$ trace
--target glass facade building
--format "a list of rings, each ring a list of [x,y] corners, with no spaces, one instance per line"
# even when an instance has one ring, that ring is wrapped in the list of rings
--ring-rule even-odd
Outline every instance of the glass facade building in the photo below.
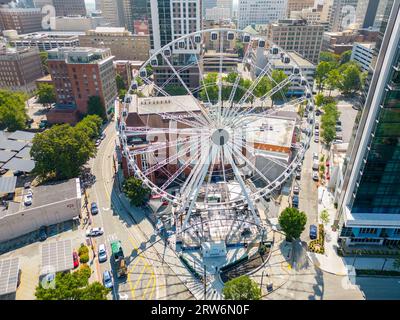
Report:
[[[344,178],[338,202],[338,212],[337,223],[341,229],[339,240],[341,244],[352,245],[359,244],[400,245],[400,97],[400,0],[388,0],[381,23],[381,40],[378,44],[379,52],[363,110],[358,117],[343,168],[344,172]]]

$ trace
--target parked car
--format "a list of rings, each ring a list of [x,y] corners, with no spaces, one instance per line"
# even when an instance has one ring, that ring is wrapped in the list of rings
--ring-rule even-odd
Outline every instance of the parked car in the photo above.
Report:
[[[48,125],[48,121],[44,119],[43,118],[40,122],[39,127],[41,129],[43,129],[47,127]]]
[[[107,270],[106,269],[103,273],[103,283],[106,288],[112,288],[113,286],[113,280],[111,272]]]
[[[315,129],[319,129],[319,122],[316,121],[315,124]]]
[[[24,204],[25,206],[29,206],[32,205],[32,195],[26,194],[24,197]]]
[[[334,127],[336,128],[336,132],[342,132],[342,128],[343,127],[339,126]]]
[[[41,226],[39,230],[39,239],[40,241],[44,241],[46,240],[48,236],[46,230],[47,229],[46,226]]]
[[[343,143],[343,140],[341,139],[335,139],[333,142],[333,144],[339,144]]]
[[[313,160],[319,160],[319,158],[318,153],[313,153]]]
[[[79,261],[79,257],[77,252],[75,250],[73,253],[73,262],[74,268],[77,268],[78,267],[80,262]]]
[[[24,185],[24,189],[30,189],[31,185],[31,182],[25,182]]]
[[[94,215],[95,215],[99,212],[98,207],[96,203],[97,202],[92,202],[91,205],[91,214]]]
[[[97,228],[93,228],[89,230],[87,230],[86,235],[86,236],[91,237],[99,236],[103,234],[104,232],[103,228],[99,227],[95,227]]]
[[[98,248],[98,258],[99,262],[103,262],[107,261],[107,253],[106,248],[104,244],[100,244]]]
[[[317,115],[315,116],[319,116],[324,113],[319,109],[317,109],[315,113]]]
[[[301,173],[302,172],[298,171],[296,173],[295,179],[296,177],[296,180],[300,180],[301,178]]]
[[[15,171],[14,171],[13,175],[15,176],[19,176],[23,175],[23,171],[17,170]]]
[[[300,190],[298,186],[294,186],[293,189],[293,194],[298,195]]]
[[[319,136],[319,130],[317,129],[315,129],[315,134],[314,132],[315,136]]]
[[[319,180],[318,173],[319,172],[314,171],[312,174],[312,178],[314,181],[318,181]]]
[[[95,143],[95,146],[98,147],[101,143],[102,140],[101,139],[97,139]]]
[[[315,144],[316,143],[319,143],[319,138],[317,135],[314,139]]]
[[[102,133],[100,137],[101,140],[104,140],[106,138],[106,134],[104,133]]]
[[[317,239],[317,226],[315,225],[310,225],[309,235],[311,240]]]
[[[337,126],[341,126],[342,124],[343,123],[339,120],[337,120],[336,123]]]
[[[294,208],[298,208],[299,204],[299,197],[296,195],[294,195],[292,199],[292,205]]]

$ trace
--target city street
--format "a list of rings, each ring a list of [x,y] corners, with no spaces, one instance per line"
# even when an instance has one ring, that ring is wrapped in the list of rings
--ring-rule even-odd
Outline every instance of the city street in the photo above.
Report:
[[[117,184],[113,190],[114,180],[114,156],[116,132],[114,126],[114,122],[111,122],[105,131],[106,137],[99,146],[96,158],[91,160],[90,165],[93,173],[96,177],[96,182],[89,191],[89,206],[92,201],[96,202],[99,208],[99,213],[93,217],[93,227],[104,227],[104,235],[95,239],[95,248],[102,243],[106,245],[108,256],[108,261],[97,265],[98,280],[102,281],[102,274],[106,269],[110,270],[112,266],[110,259],[111,252],[110,243],[115,240],[120,240],[127,258],[128,274],[127,279],[119,280],[114,272],[115,284],[113,294],[113,299],[188,299],[192,296],[174,275],[167,265],[163,264],[162,259],[153,246],[146,249],[149,239],[154,239],[154,229],[150,222],[143,217],[143,212],[129,213],[118,191]],[[137,217],[142,217],[137,223],[132,219],[130,213]]]

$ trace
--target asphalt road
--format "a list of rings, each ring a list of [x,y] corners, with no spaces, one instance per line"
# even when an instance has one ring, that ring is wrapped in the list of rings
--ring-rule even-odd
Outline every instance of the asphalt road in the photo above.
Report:
[[[106,137],[99,146],[96,158],[91,160],[90,165],[92,172],[96,177],[96,181],[89,191],[89,204],[93,201],[97,202],[100,213],[93,217],[93,226],[104,228],[104,236],[95,238],[96,248],[103,242],[106,246],[109,258],[111,253],[110,243],[115,240],[120,240],[126,257],[127,257],[128,275],[125,279],[118,279],[114,269],[114,289],[112,293],[113,299],[129,300],[134,299],[140,300],[163,299],[188,299],[192,298],[186,287],[182,284],[168,265],[163,262],[164,257],[151,245],[154,240],[154,229],[150,222],[144,217],[144,213],[138,208],[127,208],[121,197],[116,184],[114,184],[114,155],[116,134],[115,123],[111,122],[105,131]],[[113,265],[109,260],[103,263],[98,263],[96,259],[99,280],[102,281],[102,273],[107,269],[112,271]]]

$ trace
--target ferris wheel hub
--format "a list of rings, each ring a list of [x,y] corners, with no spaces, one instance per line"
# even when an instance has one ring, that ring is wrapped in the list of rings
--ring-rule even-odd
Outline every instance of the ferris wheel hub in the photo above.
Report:
[[[222,146],[226,144],[229,140],[229,134],[227,130],[223,128],[218,128],[220,129],[216,129],[211,136],[211,138],[212,142],[218,146]]]

